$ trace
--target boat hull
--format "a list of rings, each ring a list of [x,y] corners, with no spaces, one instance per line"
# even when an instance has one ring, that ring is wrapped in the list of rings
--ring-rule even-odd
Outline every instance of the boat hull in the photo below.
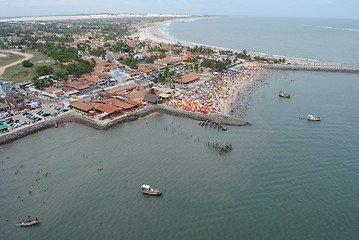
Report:
[[[161,195],[162,193],[162,191],[157,190],[151,191],[153,192],[142,190],[142,193],[149,195]]]
[[[37,224],[39,224],[39,220],[31,220],[33,221],[22,222],[19,224],[17,224],[18,226],[25,227],[33,226]]]
[[[320,119],[321,121],[320,116],[316,115],[308,115],[307,118],[308,121],[320,121]]]
[[[292,97],[288,94],[279,94],[279,97],[284,98],[290,98]]]

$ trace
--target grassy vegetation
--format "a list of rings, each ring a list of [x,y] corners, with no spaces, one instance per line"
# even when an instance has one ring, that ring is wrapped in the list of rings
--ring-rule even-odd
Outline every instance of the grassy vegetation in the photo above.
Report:
[[[7,56],[2,57],[0,57],[0,67],[11,63],[16,61],[24,57],[21,56],[16,54],[8,53],[4,53],[0,52],[0,55],[3,56],[1,55],[5,55]]]
[[[36,67],[38,66],[45,65],[50,65],[56,70],[60,68],[59,65],[55,65],[55,60],[39,52],[34,51],[30,50],[26,50],[25,52],[33,55],[33,56],[30,60],[34,65],[33,67],[29,68],[27,68],[23,67],[21,63],[19,64],[6,69],[2,77],[5,81],[13,81],[11,82],[16,83],[33,80],[32,79],[34,75]]]

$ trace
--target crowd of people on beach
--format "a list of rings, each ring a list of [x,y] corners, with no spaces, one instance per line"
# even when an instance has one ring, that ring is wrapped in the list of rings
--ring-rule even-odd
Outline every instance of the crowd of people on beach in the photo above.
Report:
[[[234,102],[242,92],[242,90],[246,90],[245,86],[254,76],[259,68],[257,65],[250,63],[243,63],[245,64],[236,65],[220,73],[215,77],[191,88],[186,87],[181,89],[181,91],[176,94],[171,101],[168,102],[169,105],[189,111],[207,114],[222,114],[226,115],[229,114],[230,110],[233,106]]]
[[[253,92],[260,86],[263,84],[266,84],[266,79],[268,78],[264,75],[266,72],[261,74],[255,77],[251,76],[249,82],[248,80],[247,84],[242,86],[235,91],[237,92],[233,92],[233,101],[229,104],[229,108],[227,114],[241,118],[245,118],[248,114],[250,103],[252,99]]]

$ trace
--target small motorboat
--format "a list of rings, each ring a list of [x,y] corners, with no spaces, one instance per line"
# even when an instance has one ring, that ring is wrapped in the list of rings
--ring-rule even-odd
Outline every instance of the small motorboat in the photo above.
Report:
[[[33,220],[30,220],[22,221],[18,224],[15,225],[19,226],[24,227],[32,226],[38,224],[39,224],[40,221],[37,219]]]
[[[279,92],[279,97],[286,98],[291,98],[291,95],[287,93],[285,93],[282,91]]]
[[[319,115],[307,115],[307,120],[312,121],[320,121],[321,120]]]
[[[143,184],[141,187],[141,189],[144,194],[153,195],[161,195],[162,193],[163,192],[158,189],[154,188],[153,188],[149,185]]]

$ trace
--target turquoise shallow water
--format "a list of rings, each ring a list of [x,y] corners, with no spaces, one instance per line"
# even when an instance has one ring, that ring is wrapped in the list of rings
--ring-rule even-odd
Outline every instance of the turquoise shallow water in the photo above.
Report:
[[[228,132],[220,132],[199,126],[196,121],[163,115],[157,115],[119,126],[107,131],[100,131],[74,123],[61,127],[46,130],[1,147],[0,204],[0,239],[234,239],[354,239],[358,236],[359,208],[358,184],[359,178],[358,150],[359,114],[356,108],[359,86],[357,74],[300,72],[268,72],[266,84],[256,90],[247,119],[253,124],[248,127],[230,127]],[[206,142],[216,140],[232,142],[233,150],[225,155],[205,147]],[[143,196],[138,187],[143,183],[151,184],[165,190],[162,197]],[[38,216],[42,221],[41,225],[31,228],[19,228],[14,224],[28,216]],[[323,121],[311,122],[299,119],[309,113],[321,114]],[[278,99],[278,93],[280,89],[290,92],[294,96],[290,99]]]

